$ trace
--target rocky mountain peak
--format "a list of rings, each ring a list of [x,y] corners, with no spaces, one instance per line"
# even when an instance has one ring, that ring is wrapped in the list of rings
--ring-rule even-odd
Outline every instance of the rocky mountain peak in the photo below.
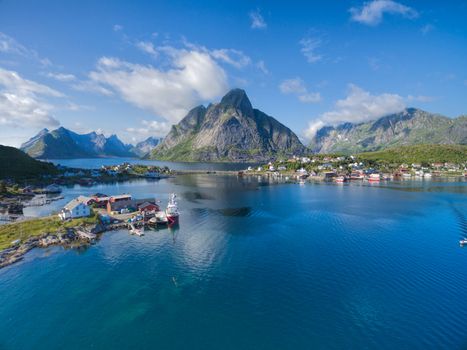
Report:
[[[245,91],[237,88],[238,89],[233,89],[228,92],[221,100],[220,104],[227,107],[232,107],[236,109],[240,110],[244,113],[250,115],[253,113],[253,108],[251,103]]]

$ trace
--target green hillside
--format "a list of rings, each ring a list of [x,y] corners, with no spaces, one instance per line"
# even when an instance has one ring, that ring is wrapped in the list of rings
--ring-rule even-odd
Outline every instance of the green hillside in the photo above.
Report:
[[[11,147],[0,145],[0,179],[7,178],[19,179],[34,178],[40,175],[53,174],[57,173],[57,169],[53,164],[39,161],[34,159],[18,149]]]
[[[357,155],[360,159],[392,163],[429,163],[427,164],[442,162],[456,163],[457,164],[467,163],[467,145],[425,145],[402,146],[388,149],[382,151],[361,153]]]

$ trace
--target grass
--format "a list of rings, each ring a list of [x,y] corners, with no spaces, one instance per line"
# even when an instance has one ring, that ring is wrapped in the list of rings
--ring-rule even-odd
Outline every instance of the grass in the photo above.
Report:
[[[375,152],[369,152],[361,153],[357,155],[359,159],[373,161],[391,163],[424,163],[428,164],[435,163],[442,163],[446,162],[450,163],[461,164],[467,162],[467,145],[424,145],[402,146]]]
[[[94,212],[90,217],[74,219],[69,221],[63,221],[58,218],[58,216],[33,219],[4,225],[0,225],[0,251],[11,246],[11,242],[17,239],[24,241],[31,237],[43,235],[45,233],[56,233],[63,232],[67,229],[84,225],[91,225],[97,223],[98,219],[98,215]]]

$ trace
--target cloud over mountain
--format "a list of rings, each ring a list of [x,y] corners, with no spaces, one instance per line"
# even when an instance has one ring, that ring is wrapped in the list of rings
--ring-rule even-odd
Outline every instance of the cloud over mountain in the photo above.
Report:
[[[377,95],[372,94],[353,84],[349,84],[346,98],[338,100],[335,104],[334,109],[324,113],[318,118],[310,122],[304,133],[307,138],[311,139],[320,128],[326,125],[336,125],[343,122],[348,122],[357,123],[369,121],[387,114],[399,112],[405,108],[405,102],[403,97],[397,94],[384,93]]]

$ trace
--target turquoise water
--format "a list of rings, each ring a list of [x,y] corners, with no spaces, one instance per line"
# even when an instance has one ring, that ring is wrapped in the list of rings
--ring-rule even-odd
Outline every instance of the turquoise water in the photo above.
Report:
[[[467,322],[467,249],[459,248],[458,241],[467,231],[467,182],[416,182],[338,185],[332,184],[271,184],[259,179],[198,175],[149,182],[144,180],[111,186],[88,188],[90,192],[132,192],[136,197],[153,196],[165,200],[170,192],[179,193],[181,216],[179,229],[148,232],[144,237],[131,236],[125,231],[108,232],[96,245],[79,251],[56,248],[32,251],[23,262],[0,270],[0,349],[348,349],[459,349],[467,347],[467,334],[464,327]],[[65,190],[65,196],[70,197],[85,189],[76,187]]]

